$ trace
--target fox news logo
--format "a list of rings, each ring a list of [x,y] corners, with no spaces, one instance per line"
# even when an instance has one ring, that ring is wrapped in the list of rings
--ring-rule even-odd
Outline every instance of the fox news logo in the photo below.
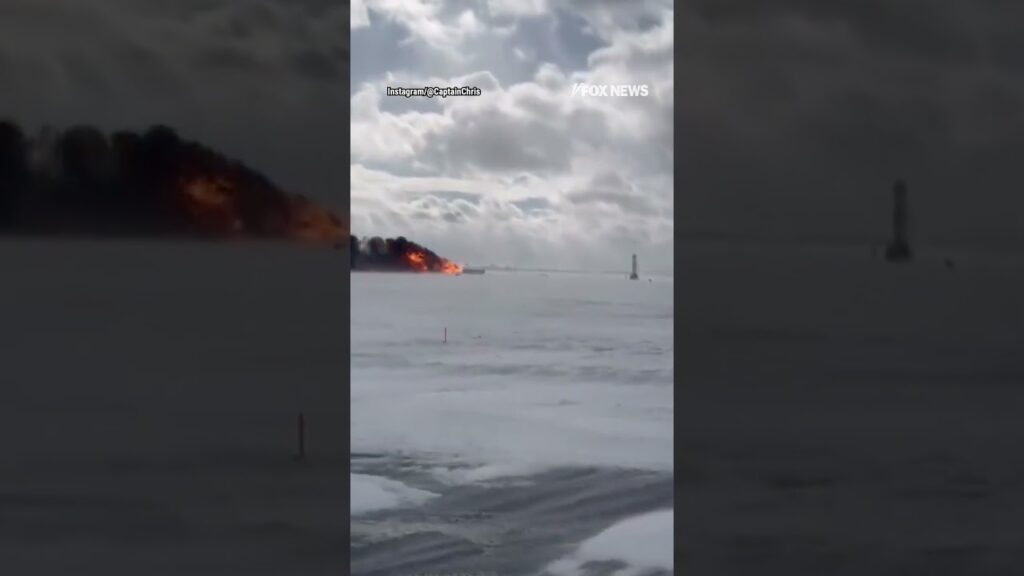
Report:
[[[572,97],[645,97],[649,95],[649,89],[647,84],[597,84],[575,83],[572,89]]]

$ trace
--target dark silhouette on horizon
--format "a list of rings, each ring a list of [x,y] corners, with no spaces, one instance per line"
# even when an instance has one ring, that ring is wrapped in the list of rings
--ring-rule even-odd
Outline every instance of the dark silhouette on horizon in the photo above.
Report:
[[[352,234],[349,241],[350,259],[350,270],[355,271],[435,272],[450,274],[461,274],[463,270],[461,266],[438,255],[434,252],[401,236],[394,238],[371,237],[361,240]]]

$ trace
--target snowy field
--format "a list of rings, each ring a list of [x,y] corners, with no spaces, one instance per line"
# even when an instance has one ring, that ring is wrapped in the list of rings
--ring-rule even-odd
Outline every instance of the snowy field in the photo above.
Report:
[[[632,283],[623,276],[524,272],[489,272],[482,276],[461,276],[357,273],[352,275],[352,429],[352,573],[357,575],[414,574],[672,574],[673,442],[673,283],[667,276]]]
[[[346,533],[344,479],[346,451],[342,421],[347,407],[343,384],[346,299],[342,287],[348,273],[336,252],[295,246],[23,241],[1,241],[0,406],[0,564],[8,575],[76,574],[180,575],[185,574],[341,574]],[[304,410],[308,424],[308,460],[294,463],[297,412]]]
[[[1024,465],[1020,460],[1024,398],[1024,354],[1020,353],[1024,321],[1024,263],[1019,254],[989,255],[924,250],[912,266],[892,266],[873,258],[868,248],[693,246],[681,251],[679,302],[677,422],[682,459],[677,465],[683,574],[946,575],[1020,573],[1024,564],[1024,545],[1019,530],[1009,530],[1024,509]]]

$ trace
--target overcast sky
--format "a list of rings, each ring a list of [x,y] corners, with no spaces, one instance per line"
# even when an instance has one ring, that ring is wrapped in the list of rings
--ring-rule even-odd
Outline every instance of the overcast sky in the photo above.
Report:
[[[1015,24],[1024,8],[1005,2],[938,3],[907,0],[867,0],[853,4],[804,0],[698,0],[680,3],[680,73],[685,79],[679,116],[673,110],[671,3],[620,0],[358,1],[350,6],[331,0],[0,0],[0,113],[28,125],[94,123],[108,129],[167,123],[253,165],[290,190],[307,193],[343,212],[343,190],[351,172],[356,233],[408,235],[463,261],[535,262],[613,268],[635,249],[646,266],[668,267],[671,234],[812,234],[841,238],[884,237],[889,221],[889,183],[898,176],[908,179],[916,234],[937,239],[1020,239],[1024,230],[1024,179],[1017,167],[1024,148],[1024,46]],[[425,84],[476,84],[484,96],[432,101],[382,97],[385,84]],[[653,89],[649,98],[580,100],[568,96],[574,81],[648,83]],[[679,125],[678,221],[672,226],[672,125]],[[347,97],[353,109],[351,170],[344,168]],[[351,25],[353,58],[349,86],[346,49]]]
[[[347,144],[347,55],[349,6],[345,3],[323,0],[0,0],[0,117],[10,117],[31,130],[44,123],[62,127],[80,123],[97,125],[107,130],[125,128],[141,129],[155,123],[168,123],[186,137],[197,139],[262,171],[287,190],[313,196],[340,213],[348,210],[343,193],[349,176],[344,164]]]
[[[637,252],[643,269],[671,271],[673,223],[673,9],[670,1],[572,0],[360,0],[352,3],[351,72],[352,149],[351,162],[353,231],[358,235],[404,235],[462,263],[552,266],[598,270],[628,270],[630,253]],[[479,86],[482,96],[426,99],[385,96],[386,86]],[[648,84],[649,96],[636,98],[572,97],[575,82],[598,84]]]
[[[1024,129],[1024,39],[1019,28],[1024,6],[1010,1],[938,2],[903,0],[866,0],[855,2],[822,2],[815,0],[694,0],[680,4],[680,75],[685,79],[680,97],[677,235],[751,233],[779,236],[811,234],[835,238],[885,237],[890,221],[890,188],[893,178],[907,178],[915,233],[923,240],[968,241],[1024,238]]]

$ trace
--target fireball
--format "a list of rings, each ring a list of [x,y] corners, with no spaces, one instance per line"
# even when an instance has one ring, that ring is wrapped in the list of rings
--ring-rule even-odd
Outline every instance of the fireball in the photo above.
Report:
[[[413,250],[405,253],[405,259],[406,261],[412,269],[418,272],[427,272],[429,268],[426,261],[426,255],[422,252]]]
[[[441,272],[445,274],[452,275],[457,275],[461,274],[463,270],[462,266],[454,262],[445,259],[442,261],[441,268]]]

